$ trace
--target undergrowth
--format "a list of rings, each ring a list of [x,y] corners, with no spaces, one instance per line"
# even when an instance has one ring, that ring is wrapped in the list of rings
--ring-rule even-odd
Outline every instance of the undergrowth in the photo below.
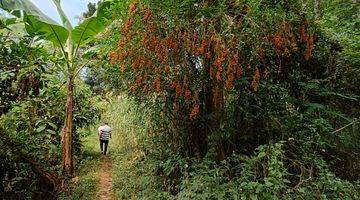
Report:
[[[112,160],[112,172],[113,191],[117,199],[265,199],[359,199],[360,182],[351,182],[339,179],[334,173],[330,171],[324,159],[313,154],[303,155],[302,161],[291,158],[288,154],[295,141],[291,139],[259,145],[252,154],[247,155],[234,152],[226,159],[220,162],[214,161],[215,151],[210,149],[204,159],[185,158],[166,149],[161,141],[162,136],[154,133],[156,129],[150,122],[152,114],[151,109],[146,109],[125,95],[121,95],[101,105],[106,111],[102,116],[102,121],[106,121],[113,127],[113,138],[109,144],[109,154]],[[90,135],[84,139],[82,157],[78,174],[78,182],[74,185],[72,193],[69,197],[63,196],[59,199],[96,199],[96,190],[100,166],[100,156],[96,131],[96,126],[82,130],[81,134]]]
[[[110,104],[106,118],[115,128],[118,135],[112,142],[113,176],[114,191],[119,199],[280,199],[359,199],[360,182],[351,182],[337,178],[328,168],[327,164],[321,156],[314,156],[314,154],[304,155],[302,161],[291,159],[288,153],[294,142],[291,138],[287,140],[259,145],[251,155],[247,155],[234,152],[231,156],[220,162],[213,161],[214,151],[210,150],[202,160],[191,158],[185,158],[166,149],[161,141],[161,136],[155,134],[150,136],[154,128],[148,120],[151,115],[151,109],[145,109],[127,97],[122,96]]]

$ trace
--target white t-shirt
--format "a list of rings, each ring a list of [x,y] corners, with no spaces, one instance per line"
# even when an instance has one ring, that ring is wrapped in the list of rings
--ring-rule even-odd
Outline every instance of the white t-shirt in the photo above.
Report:
[[[102,125],[104,126],[100,126],[98,129],[98,132],[100,136],[100,139],[103,140],[109,140],[111,133],[112,129],[107,125]]]

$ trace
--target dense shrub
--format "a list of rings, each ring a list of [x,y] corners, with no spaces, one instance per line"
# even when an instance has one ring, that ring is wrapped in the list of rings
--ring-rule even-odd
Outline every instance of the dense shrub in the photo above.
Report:
[[[156,128],[148,133],[153,137],[151,144],[145,144],[144,150],[155,164],[153,174],[161,178],[162,190],[182,198],[194,199],[241,198],[293,198],[306,197],[311,199],[322,198],[357,198],[359,166],[359,133],[358,125],[359,111],[359,86],[358,82],[359,72],[355,59],[343,56],[349,49],[343,39],[328,33],[332,28],[328,23],[330,19],[327,14],[335,16],[336,4],[323,4],[328,10],[323,18],[317,19],[313,11],[312,1],[192,1],[135,1],[131,4],[119,3],[117,9],[129,6],[128,12],[119,12],[119,19],[113,28],[113,33],[109,38],[114,48],[108,55],[113,66],[112,71],[120,71],[120,89],[127,88],[130,95],[154,110],[153,122]],[[356,15],[353,2],[345,1],[350,16]],[[355,18],[348,17],[349,29]]]

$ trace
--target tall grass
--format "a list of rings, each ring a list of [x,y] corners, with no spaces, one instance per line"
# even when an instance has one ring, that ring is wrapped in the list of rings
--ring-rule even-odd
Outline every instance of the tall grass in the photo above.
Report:
[[[109,146],[110,150],[110,154],[113,164],[113,172],[112,176],[113,180],[113,190],[118,199],[159,199],[151,196],[157,196],[161,190],[160,181],[156,175],[152,174],[154,166],[147,161],[147,158],[142,148],[144,144],[148,144],[147,135],[151,127],[150,119],[151,111],[150,109],[142,107],[126,96],[122,95],[114,99],[104,107],[106,107],[106,111],[102,118],[103,121],[107,121],[113,129],[113,138],[110,142]]]
[[[82,156],[77,164],[80,168],[77,170],[79,183],[74,184],[73,194],[68,197],[63,196],[59,199],[97,199],[96,193],[96,189],[99,178],[99,174],[101,167],[101,157],[97,133],[97,129],[100,124],[107,121],[112,130],[112,139],[109,140],[108,153],[112,160],[112,172],[113,192],[117,199],[157,199],[161,190],[161,186],[159,178],[153,174],[155,166],[149,162],[142,148],[144,144],[148,144],[147,137],[147,133],[151,126],[150,119],[151,110],[143,107],[139,105],[125,95],[121,95],[101,102],[99,106],[104,110],[100,120],[95,124],[79,131],[84,138],[82,140]]]
[[[103,105],[101,107],[105,108],[105,112],[102,116],[101,122],[108,122],[113,130],[112,134],[113,138],[110,142],[109,147],[110,152],[117,153],[125,150],[127,151],[135,149],[139,146],[139,142],[146,137],[147,128],[149,125],[149,120],[146,119],[147,110],[140,109],[136,104],[125,95],[122,95],[115,98],[109,102],[102,102]]]

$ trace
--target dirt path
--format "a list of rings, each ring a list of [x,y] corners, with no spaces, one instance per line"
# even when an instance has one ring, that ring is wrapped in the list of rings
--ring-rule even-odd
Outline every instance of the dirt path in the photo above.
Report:
[[[97,199],[106,200],[111,200],[115,199],[113,194],[112,191],[112,182],[111,175],[112,165],[111,158],[108,156],[102,156],[101,161],[101,170],[99,176],[99,181],[97,187]]]

